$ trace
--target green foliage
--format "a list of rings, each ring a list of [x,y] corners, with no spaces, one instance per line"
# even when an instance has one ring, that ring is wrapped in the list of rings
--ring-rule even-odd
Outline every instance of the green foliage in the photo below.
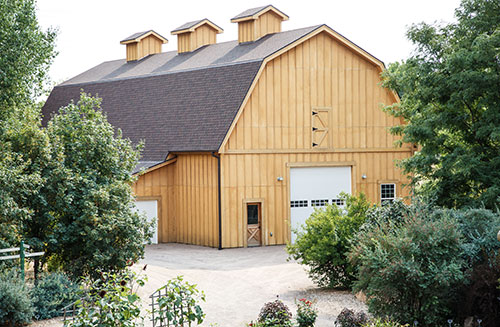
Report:
[[[403,325],[397,322],[386,319],[376,318],[375,319],[371,319],[370,322],[362,326],[365,327],[409,327],[409,324],[405,324]]]
[[[35,310],[34,316],[38,320],[48,319],[54,317],[60,316],[62,313],[61,309],[77,300],[78,298],[79,288],[77,284],[73,282],[63,273],[50,273],[42,276],[35,286],[32,291],[33,303]]]
[[[258,319],[258,323],[263,327],[292,327],[292,315],[289,309],[282,301],[277,299],[276,301],[265,303],[261,310]]]
[[[358,267],[358,279],[353,286],[356,291],[362,290],[367,296],[369,310],[377,316],[385,316],[404,322],[419,321],[421,326],[435,326],[443,323],[450,313],[450,299],[451,291],[464,280],[465,260],[462,255],[462,237],[459,224],[450,212],[441,211],[433,216],[432,207],[417,203],[407,207],[409,212],[396,221],[388,220],[384,217],[365,226],[357,236],[350,254],[350,261]]]
[[[77,312],[73,320],[65,320],[65,327],[134,327],[143,322],[143,318],[141,318],[141,301],[134,287],[144,286],[144,279],[130,271],[125,270],[119,273],[101,272],[101,279],[92,280],[88,277],[84,279],[84,286],[81,287],[80,295],[81,299],[76,302],[77,308]]]
[[[34,309],[33,309],[31,297],[28,289],[21,280],[19,276],[12,271],[0,275],[0,326],[21,326],[30,323],[33,315]]]
[[[371,207],[365,196],[361,194],[357,197],[345,195],[341,196],[346,202],[345,210],[334,205],[328,205],[324,208],[316,209],[299,230],[294,231],[297,236],[295,243],[286,245],[289,257],[309,267],[309,275],[319,286],[334,287],[350,287],[354,279],[354,269],[347,259],[347,253],[350,248],[350,241],[357,232],[366,219],[366,212]]]
[[[205,296],[203,291],[200,292],[194,285],[184,281],[182,276],[177,276],[177,277],[168,281],[167,284],[157,290],[156,292],[160,292],[164,291],[164,295],[158,298],[159,313],[155,313],[155,320],[163,322],[166,321],[174,326],[182,326],[187,323],[190,327],[192,322],[196,322],[198,325],[202,323],[205,316],[201,307],[198,303],[200,301],[205,301]]]
[[[47,81],[48,69],[56,53],[54,49],[56,33],[52,30],[43,31],[36,20],[35,0],[0,0],[0,120],[5,119],[7,114],[17,107],[32,103],[43,91],[44,85]]]
[[[500,2],[496,0],[462,0],[461,6],[454,12],[458,22],[442,26],[424,24],[412,25],[406,35],[415,45],[414,54],[404,62],[391,64],[383,74],[384,86],[396,91],[401,95],[401,102],[385,108],[388,113],[403,119],[406,124],[392,128],[392,134],[402,135],[402,142],[418,144],[420,150],[413,156],[401,161],[401,165],[410,176],[417,192],[435,199],[437,204],[447,207],[478,206],[483,204],[488,208],[494,208],[498,203],[500,191],[500,77],[499,61],[500,33]]]
[[[304,298],[297,301],[296,300],[297,310],[296,320],[299,327],[313,327],[318,315],[318,311],[314,307],[312,302],[307,300]]]
[[[151,225],[147,223],[146,218],[133,211],[133,199],[131,185],[135,178],[130,174],[139,158],[139,148],[134,149],[128,139],[122,138],[121,131],[116,132],[103,113],[99,110],[100,100],[82,93],[80,100],[60,109],[59,113],[50,120],[47,127],[47,133],[56,163],[47,171],[45,187],[41,191],[46,204],[40,208],[40,216],[52,216],[53,223],[50,232],[42,233],[47,245],[47,255],[55,257],[52,262],[57,264],[74,278],[84,275],[98,277],[96,272],[104,267],[109,270],[124,269],[128,262],[137,260],[143,256],[145,243],[152,235]]]
[[[359,312],[355,312],[352,310],[344,308],[337,317],[335,323],[335,327],[361,327],[368,323],[368,318],[367,314],[361,311]]]

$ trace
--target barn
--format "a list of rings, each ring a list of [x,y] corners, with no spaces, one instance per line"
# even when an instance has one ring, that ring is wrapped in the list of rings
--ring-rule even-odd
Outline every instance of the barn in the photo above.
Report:
[[[189,22],[170,32],[178,38],[177,51],[161,52],[168,39],[151,30],[134,34],[120,42],[126,46],[126,58],[103,63],[55,87],[43,108],[44,119],[73,99],[77,101],[81,90],[103,98],[102,107],[111,123],[135,143],[144,140],[145,148],[135,172],[139,177],[133,187],[138,207],[158,221],[155,242],[176,242],[222,248],[283,244],[293,239],[292,227],[304,222],[313,209],[331,203],[344,205],[339,193],[365,193],[372,202],[379,203],[408,195],[405,188],[406,178],[394,163],[413,154],[411,145],[393,146],[398,137],[388,134],[388,128],[401,122],[381,111],[381,106],[398,102],[397,96],[379,85],[384,63],[325,24],[282,32],[281,24],[290,17],[270,5],[244,11],[230,20],[238,25],[237,41],[217,43],[216,36],[224,30],[208,19]]]

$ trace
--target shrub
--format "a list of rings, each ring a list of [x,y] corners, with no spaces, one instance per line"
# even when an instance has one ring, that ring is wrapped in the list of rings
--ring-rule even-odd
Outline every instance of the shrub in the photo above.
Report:
[[[401,325],[400,323],[386,319],[377,318],[370,320],[370,322],[362,326],[365,327],[409,327],[409,324]]]
[[[28,289],[20,279],[20,277],[13,271],[0,275],[0,326],[21,326],[30,323],[33,315],[34,310],[32,304],[31,297]]]
[[[457,290],[454,296],[455,302],[453,309],[457,318],[462,319],[471,316],[480,317],[482,320],[482,326],[489,327],[496,327],[500,318],[500,307],[499,303],[500,293],[498,280],[500,277],[500,244],[496,237],[496,233],[500,225],[500,214],[484,209],[470,209],[466,210],[453,211],[459,221],[460,229],[464,237],[463,246],[463,255],[466,262],[465,274],[466,278]]]
[[[462,256],[462,241],[458,222],[448,213],[428,216],[434,209],[427,205],[416,203],[408,207],[408,213],[403,215],[399,221],[389,221],[382,217],[379,221],[375,221],[357,235],[350,256],[351,263],[358,266],[358,281],[353,285],[356,291],[362,290],[367,296],[369,310],[378,316],[387,316],[398,321],[407,322],[419,321],[421,326],[435,326],[443,323],[450,313],[450,290],[463,281],[464,260]]]
[[[80,286],[80,300],[76,301],[77,310],[73,320],[65,320],[65,327],[113,327],[117,326],[124,327],[135,327],[138,323],[142,323],[143,318],[140,316],[141,310],[141,301],[134,288],[135,285],[144,286],[144,280],[131,271],[126,270],[118,273],[102,272],[101,279],[91,280],[89,276],[84,279],[84,286]]]
[[[297,308],[297,315],[296,319],[299,327],[313,327],[315,322],[318,315],[317,310],[313,307],[313,303],[303,298],[304,299],[300,299],[296,302]]]
[[[166,285],[158,289],[156,292],[160,293],[163,289],[166,293],[158,298],[159,311],[154,320],[160,322],[168,321],[167,325],[180,326],[187,324],[191,327],[191,323],[196,321],[198,325],[203,322],[205,315],[201,307],[198,303],[200,300],[205,302],[205,296],[203,291],[200,292],[194,285],[184,281],[182,275],[168,281]]]
[[[262,308],[259,315],[258,320],[259,323],[266,327],[276,326],[283,327],[292,326],[292,315],[289,309],[283,302],[279,300],[274,300],[276,301],[266,303]]]
[[[78,299],[78,292],[79,288],[77,284],[73,282],[63,273],[52,273],[43,275],[36,285],[33,289],[32,293],[35,310],[35,317],[40,320],[47,319],[62,315],[61,309],[70,304]]]
[[[352,310],[345,308],[340,312],[335,322],[335,326],[340,327],[361,327],[365,325],[368,321],[368,317],[366,313],[362,312],[355,312]]]
[[[342,198],[346,201],[346,208],[342,209],[333,204],[321,209],[316,209],[299,230],[293,231],[297,233],[296,243],[287,245],[288,257],[297,260],[301,264],[309,266],[309,275],[313,281],[322,287],[350,287],[354,279],[354,269],[347,259],[347,254],[350,248],[350,240],[355,235],[366,218],[366,212],[371,207],[365,196],[361,193],[357,198],[343,194]]]

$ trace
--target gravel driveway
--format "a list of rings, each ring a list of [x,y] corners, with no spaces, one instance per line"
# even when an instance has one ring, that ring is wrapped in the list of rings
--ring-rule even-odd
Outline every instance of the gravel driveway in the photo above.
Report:
[[[288,262],[284,246],[275,246],[218,250],[211,248],[178,244],[149,245],[146,250],[146,258],[138,265],[148,264],[146,271],[148,282],[140,291],[141,297],[146,298],[169,279],[182,274],[188,282],[196,283],[206,294],[206,301],[202,306],[206,314],[204,326],[237,327],[256,319],[263,304],[279,297],[295,313],[296,307],[294,303],[295,299],[305,298],[315,301],[319,312],[317,327],[332,326],[339,312],[345,307],[357,310],[366,310],[366,306],[348,292],[317,289],[309,279],[303,267],[294,262]]]

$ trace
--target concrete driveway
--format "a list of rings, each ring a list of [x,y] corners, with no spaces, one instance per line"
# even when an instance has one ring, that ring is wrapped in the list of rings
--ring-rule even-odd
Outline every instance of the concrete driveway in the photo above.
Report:
[[[140,291],[141,297],[145,299],[168,280],[178,275],[183,275],[187,281],[197,284],[206,294],[206,302],[201,304],[206,316],[203,326],[238,327],[256,319],[263,304],[279,297],[290,309],[294,315],[296,311],[295,299],[306,298],[315,302],[319,312],[317,327],[332,326],[337,315],[345,307],[357,310],[366,310],[366,306],[348,292],[317,289],[309,279],[303,267],[295,262],[286,262],[285,246],[275,246],[218,250],[204,247],[176,244],[147,245],[145,258],[138,265],[148,264],[145,272],[148,277],[148,282]]]

